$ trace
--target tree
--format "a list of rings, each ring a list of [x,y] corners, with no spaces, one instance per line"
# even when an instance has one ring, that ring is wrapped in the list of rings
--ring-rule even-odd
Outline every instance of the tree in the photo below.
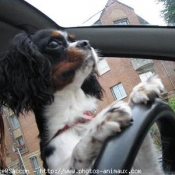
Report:
[[[168,25],[175,25],[175,0],[157,0],[158,2],[162,2],[164,6],[164,8],[161,12],[161,13]]]

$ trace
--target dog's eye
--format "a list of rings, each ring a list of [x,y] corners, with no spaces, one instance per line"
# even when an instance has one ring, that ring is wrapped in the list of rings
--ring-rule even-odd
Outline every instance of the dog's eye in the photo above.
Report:
[[[57,41],[50,41],[48,44],[49,49],[50,48],[54,48],[52,49],[56,48],[57,48],[57,47],[62,45],[62,43]]]

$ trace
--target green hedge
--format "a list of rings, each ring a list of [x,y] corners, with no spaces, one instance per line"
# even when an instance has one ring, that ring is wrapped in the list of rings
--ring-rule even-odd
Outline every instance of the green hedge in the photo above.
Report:
[[[168,102],[169,106],[170,105],[174,112],[175,112],[175,97],[171,98]]]

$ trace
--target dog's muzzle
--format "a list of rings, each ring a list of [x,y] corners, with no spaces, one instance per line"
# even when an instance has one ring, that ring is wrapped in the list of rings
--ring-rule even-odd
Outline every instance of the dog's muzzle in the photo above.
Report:
[[[76,47],[80,48],[81,49],[85,49],[90,50],[91,48],[90,44],[88,40],[79,40],[81,41],[77,41]]]

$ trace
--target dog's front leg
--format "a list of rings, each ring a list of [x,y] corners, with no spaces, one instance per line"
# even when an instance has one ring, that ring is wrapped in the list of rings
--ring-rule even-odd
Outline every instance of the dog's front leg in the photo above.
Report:
[[[154,145],[153,141],[150,134],[147,134],[147,135],[144,140],[141,146],[137,156],[135,160],[132,168],[135,170],[141,170],[142,174],[143,175],[162,175],[164,174],[162,168],[160,167],[160,163],[158,161],[157,149],[156,148]],[[133,175],[135,175],[134,173]]]
[[[120,102],[114,102],[114,103],[100,113],[91,123],[89,127],[90,127],[86,134],[80,141],[75,148],[73,152],[70,164],[70,169],[72,169],[76,171],[76,173],[81,174],[85,174],[89,173],[89,169],[92,164],[93,160],[97,157],[104,142],[107,138],[115,133],[120,132],[122,128],[127,126],[130,125],[130,124],[132,120],[130,107],[126,104],[128,103]]]
[[[153,141],[149,133],[148,134],[144,140],[139,151],[134,163],[133,168],[142,170],[142,174],[145,175],[160,175],[164,174],[158,162],[158,158],[156,149],[153,143]],[[133,106],[139,103],[143,103],[145,104],[149,102],[149,101],[153,101],[155,98],[160,96],[161,92],[165,91],[164,90],[164,87],[161,81],[158,77],[158,76],[155,75],[151,77],[145,82],[142,82],[136,86],[134,88],[131,94],[130,93],[129,104],[131,106]]]

